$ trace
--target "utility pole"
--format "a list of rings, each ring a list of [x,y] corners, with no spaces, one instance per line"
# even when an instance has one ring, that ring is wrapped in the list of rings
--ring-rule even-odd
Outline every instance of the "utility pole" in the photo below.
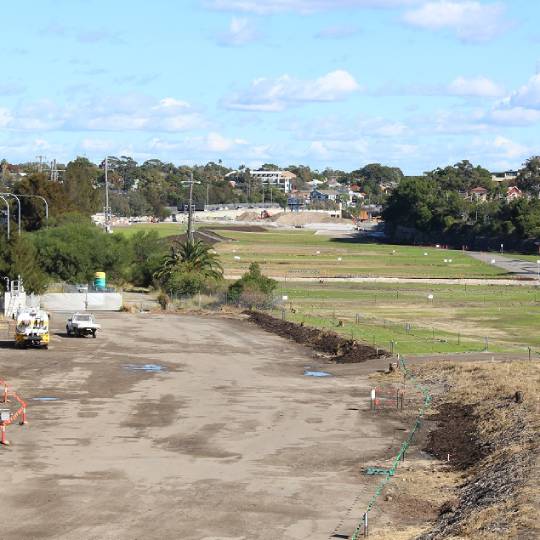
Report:
[[[43,160],[47,158],[45,157],[47,156],[39,155],[35,157],[39,160],[38,168],[38,172],[40,173],[42,172],[43,164]]]
[[[194,242],[193,227],[193,185],[202,183],[199,181],[194,181],[192,170],[190,173],[190,181],[183,181],[180,183],[189,185],[189,201],[188,220],[188,224],[187,235],[189,244]]]
[[[108,174],[108,156],[105,159],[105,228],[107,232],[110,232],[110,218],[109,197]]]
[[[188,237],[188,242],[192,245],[194,240],[193,233],[193,187],[194,181],[193,177],[193,173],[191,170],[190,174],[190,178],[189,187],[190,185],[189,194],[189,201],[188,224],[188,229],[187,233]]]

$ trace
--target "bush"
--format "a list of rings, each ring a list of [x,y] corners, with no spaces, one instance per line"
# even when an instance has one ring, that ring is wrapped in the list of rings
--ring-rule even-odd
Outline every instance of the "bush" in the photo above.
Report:
[[[162,310],[167,310],[168,306],[170,303],[170,299],[168,295],[162,292],[158,295],[157,300]]]
[[[251,307],[265,307],[271,305],[273,298],[273,292],[277,286],[276,281],[263,275],[259,263],[250,263],[249,271],[245,274],[237,281],[228,287],[228,300],[231,302],[244,305]]]

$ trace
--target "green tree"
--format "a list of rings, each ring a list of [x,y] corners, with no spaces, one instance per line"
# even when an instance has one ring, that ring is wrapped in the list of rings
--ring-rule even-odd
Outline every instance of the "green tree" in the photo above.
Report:
[[[8,255],[8,269],[7,274],[11,279],[15,279],[20,275],[23,280],[25,288],[28,292],[39,294],[45,291],[48,281],[48,277],[42,269],[37,256],[37,250],[29,235],[15,236],[9,246]]]
[[[213,250],[211,246],[199,240],[192,242],[187,241],[171,246],[170,251],[162,260],[159,269],[155,272],[154,276],[167,291],[183,294],[194,294],[223,279],[223,269],[218,256]]]
[[[383,218],[391,228],[395,228],[400,225],[415,228],[422,231],[430,231],[432,225],[433,213],[437,196],[437,191],[433,180],[425,177],[408,177],[402,181],[392,193],[389,198],[383,212]]]
[[[159,269],[165,255],[166,250],[165,245],[161,242],[157,231],[139,231],[130,239],[132,254],[131,280],[134,285],[147,287],[153,283],[154,275]]]
[[[276,289],[277,285],[276,281],[263,275],[259,264],[255,262],[250,264],[249,271],[242,276],[239,280],[229,286],[228,293],[228,300],[235,303],[240,303],[251,306],[265,306],[271,303],[273,291]]]
[[[100,174],[99,168],[87,159],[82,157],[78,157],[68,164],[65,171],[63,185],[65,194],[79,212],[90,215],[98,211],[102,205],[102,200],[99,191],[96,190],[98,177]]]
[[[540,198],[540,156],[533,156],[527,160],[523,167],[519,172],[517,182],[519,188],[525,192],[532,194],[538,198]]]

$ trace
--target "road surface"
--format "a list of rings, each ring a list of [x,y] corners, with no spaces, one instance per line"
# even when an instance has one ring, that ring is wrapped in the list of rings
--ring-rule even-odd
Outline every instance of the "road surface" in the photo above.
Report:
[[[534,261],[529,261],[521,259],[517,256],[504,256],[499,254],[480,252],[466,252],[472,257],[488,264],[493,264],[521,278],[528,278],[536,281],[540,280],[540,264]],[[540,261],[540,254],[537,260]]]

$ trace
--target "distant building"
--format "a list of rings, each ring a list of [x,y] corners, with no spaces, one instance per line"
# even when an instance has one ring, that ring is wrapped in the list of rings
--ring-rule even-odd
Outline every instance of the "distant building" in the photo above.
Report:
[[[518,172],[510,170],[511,171],[499,172],[493,172],[491,178],[493,182],[499,183],[508,182],[512,182],[516,180],[518,176]]]
[[[511,186],[507,188],[506,199],[509,202],[523,197],[523,194],[521,190],[516,186]]]
[[[286,193],[290,193],[292,189],[292,183],[297,177],[295,174],[289,171],[279,170],[257,170],[250,173],[253,178],[260,180],[263,186],[275,187]]]
[[[313,190],[310,195],[311,201],[332,201],[334,202],[338,200],[340,195],[337,190]]]
[[[482,187],[477,187],[470,190],[469,193],[470,199],[476,201],[483,202],[487,201],[488,190]]]

